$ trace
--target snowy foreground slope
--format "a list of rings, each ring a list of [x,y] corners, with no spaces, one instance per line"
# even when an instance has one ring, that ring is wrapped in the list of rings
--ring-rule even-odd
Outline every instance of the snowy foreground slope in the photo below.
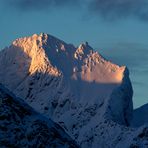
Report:
[[[5,88],[0,84],[0,148],[5,147],[3,148],[10,147],[38,147],[47,148],[51,147],[76,148],[78,147],[74,142],[64,131],[61,127],[52,121],[47,119],[41,115],[36,112],[23,101],[21,99],[17,98],[12,94]]]
[[[36,35],[36,34],[30,37],[21,38],[14,41],[10,47],[6,48],[0,52],[0,83],[4,84],[9,89],[17,96],[23,98],[28,104],[48,118],[50,118],[62,126],[69,135],[80,144],[81,147],[87,148],[102,148],[117,147],[122,148],[138,146],[141,147],[148,147],[148,130],[145,126],[138,129],[133,129],[129,127],[132,117],[133,110],[132,97],[133,93],[131,84],[130,82],[128,69],[124,66],[118,66],[106,60],[89,46],[87,42],[82,44],[77,48],[70,44],[68,44],[50,35],[44,34]]]

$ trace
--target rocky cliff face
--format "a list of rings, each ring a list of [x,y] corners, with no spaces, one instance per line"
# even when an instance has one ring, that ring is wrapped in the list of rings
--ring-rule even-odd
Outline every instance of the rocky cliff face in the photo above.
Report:
[[[49,119],[47,119],[38,113],[36,112],[23,101],[19,98],[17,98],[5,88],[0,84],[0,113],[1,111],[0,118],[0,147],[41,147],[45,148],[54,147],[62,147],[69,148],[73,147],[74,148],[79,147],[74,142],[64,131],[61,127]]]
[[[77,48],[70,44],[68,44],[50,35],[44,34],[36,35],[36,34],[31,37],[21,38],[13,42],[11,46],[1,51],[0,56],[0,80],[1,82],[18,96],[22,98],[36,110],[45,116],[52,119],[63,127],[67,132],[74,139],[83,147],[96,147],[122,146],[123,141],[126,141],[128,137],[132,140],[127,143],[127,146],[131,145],[137,131],[132,131],[132,129],[123,127],[129,125],[132,115],[133,108],[132,101],[132,93],[133,95],[132,87],[130,82],[128,69],[124,66],[118,66],[104,59],[100,54],[93,50],[93,48],[89,46],[87,42],[82,44]],[[141,145],[142,141],[140,138],[139,142]],[[118,142],[118,136],[120,136],[120,140]]]

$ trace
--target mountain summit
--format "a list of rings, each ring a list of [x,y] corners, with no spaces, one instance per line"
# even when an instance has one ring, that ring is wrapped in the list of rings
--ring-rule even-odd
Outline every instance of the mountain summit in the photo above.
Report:
[[[50,35],[43,33],[39,35],[36,34],[30,37],[21,38],[14,41],[11,46],[6,48],[0,52],[0,83],[4,84],[9,89],[17,96],[24,99],[30,106],[48,118],[50,118],[57,123],[82,147],[90,147],[94,148],[101,147],[123,147],[122,143],[130,139],[130,141],[125,143],[125,147],[129,147],[136,143],[139,146],[144,146],[143,142],[146,136],[140,139],[138,134],[143,132],[143,128],[138,131],[127,127],[129,125],[132,118],[133,109],[132,98],[133,92],[129,76],[129,70],[124,66],[119,66],[106,60],[87,43],[82,43],[80,46],[76,47]]]

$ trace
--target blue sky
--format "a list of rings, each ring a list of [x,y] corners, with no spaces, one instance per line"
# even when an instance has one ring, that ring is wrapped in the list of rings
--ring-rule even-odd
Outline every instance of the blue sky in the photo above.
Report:
[[[49,0],[1,0],[0,5],[0,49],[4,48],[4,47],[9,45],[13,40],[19,37],[28,36],[37,33],[44,32],[55,36],[63,40],[68,43],[72,43],[77,46],[84,41],[88,41],[91,46],[97,50],[106,57],[116,63],[123,65],[127,65],[130,70],[130,76],[133,84],[134,92],[134,107],[137,107],[146,103],[148,103],[148,90],[147,92],[148,84],[148,40],[148,16],[147,14],[148,10],[148,6],[145,0],[121,0],[120,4],[117,0],[93,0],[89,3],[90,0],[78,0],[74,1],[70,0],[62,0],[62,4],[60,0],[52,0],[53,3]]]

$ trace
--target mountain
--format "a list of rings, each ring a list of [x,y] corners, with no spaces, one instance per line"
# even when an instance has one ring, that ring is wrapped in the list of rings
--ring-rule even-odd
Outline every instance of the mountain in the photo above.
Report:
[[[0,119],[0,147],[38,147],[47,148],[51,147],[76,148],[78,147],[74,142],[64,131],[61,127],[49,119],[47,119],[35,111],[19,98],[17,98],[4,87],[0,84],[0,112],[1,110]]]
[[[133,114],[133,118],[131,122],[131,125],[135,127],[138,127],[143,125],[146,124],[148,125],[148,104],[146,104],[134,110]]]
[[[103,147],[107,148],[111,147],[132,147],[137,146],[142,147],[146,147],[148,143],[148,138],[147,127],[142,127],[139,129],[134,129],[129,127],[132,118],[133,110],[132,96],[133,94],[132,86],[129,77],[129,70],[124,66],[119,66],[106,60],[87,43],[82,43],[79,47],[75,47],[71,44],[68,44],[61,40],[47,34],[43,33],[39,35],[35,34],[33,36],[17,39],[11,45],[0,52],[0,83],[4,84],[9,89],[17,96],[23,99],[32,107],[43,115],[57,123],[83,148],[94,148]]]

